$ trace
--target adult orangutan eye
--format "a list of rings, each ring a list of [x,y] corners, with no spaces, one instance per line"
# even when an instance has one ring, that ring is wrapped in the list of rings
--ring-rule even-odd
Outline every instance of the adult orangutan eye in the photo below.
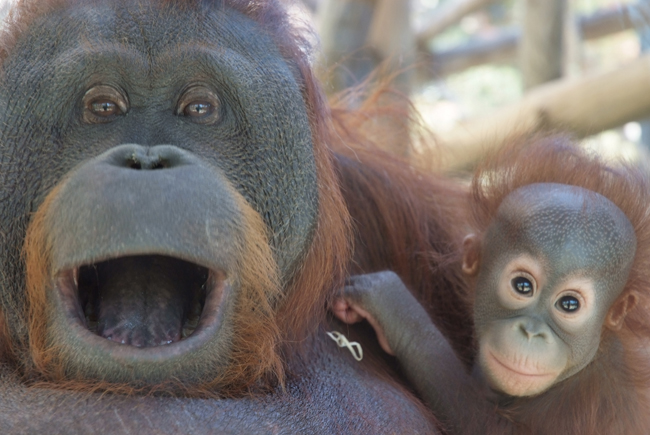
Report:
[[[111,86],[103,85],[98,85],[88,90],[83,98],[83,118],[86,123],[104,123],[112,121],[117,117],[124,114],[128,111],[128,100],[123,92]]]
[[[115,102],[108,100],[102,100],[91,102],[89,108],[95,115],[105,117],[121,114],[121,112],[118,106]]]
[[[176,111],[176,115],[185,117],[190,121],[201,124],[214,124],[220,119],[221,113],[221,105],[219,97],[212,90],[205,86],[201,85],[196,85],[185,90],[178,102]]]
[[[562,296],[558,301],[556,305],[560,309],[566,312],[571,313],[577,311],[580,307],[580,303],[578,299],[573,296]]]
[[[514,290],[521,295],[529,297],[533,295],[534,288],[532,282],[527,278],[520,276],[511,279],[511,285]]]
[[[184,115],[197,118],[202,118],[211,115],[214,111],[213,105],[208,102],[195,102],[187,105],[184,111]]]

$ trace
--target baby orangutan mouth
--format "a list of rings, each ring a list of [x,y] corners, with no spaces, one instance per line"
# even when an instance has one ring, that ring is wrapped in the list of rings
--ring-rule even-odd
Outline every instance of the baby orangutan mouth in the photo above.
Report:
[[[56,288],[62,299],[67,318],[74,324],[80,325],[95,335],[119,344],[142,348],[149,348],[169,345],[199,334],[201,330],[214,329],[218,320],[217,312],[221,303],[225,282],[223,273],[175,258],[157,255],[122,257],[62,271],[56,278]]]

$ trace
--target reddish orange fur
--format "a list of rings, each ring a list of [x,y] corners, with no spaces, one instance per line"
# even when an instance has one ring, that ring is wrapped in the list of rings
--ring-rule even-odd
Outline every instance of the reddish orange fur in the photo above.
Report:
[[[25,239],[23,250],[23,255],[25,263],[27,304],[26,311],[26,316],[28,323],[30,353],[36,370],[42,372],[51,364],[51,359],[46,351],[46,333],[47,321],[46,317],[47,297],[46,289],[50,287],[53,278],[50,268],[51,260],[52,242],[46,231],[46,211],[57,196],[58,189],[54,189],[48,196],[31,220]]]
[[[337,131],[335,146],[343,193],[355,227],[355,256],[351,273],[366,273],[390,269],[397,273],[433,318],[435,323],[451,340],[457,352],[470,364],[473,353],[471,327],[465,304],[466,285],[460,269],[462,237],[468,232],[467,189],[459,183],[429,171],[423,171],[404,160],[380,149],[364,135],[364,128],[372,128],[376,118],[412,116],[413,110],[409,113],[402,110],[406,105],[400,105],[395,113],[388,106],[376,110],[374,105],[386,88],[381,86],[368,96],[369,102],[353,112],[335,106],[333,114]],[[413,160],[418,152],[412,141],[413,136],[405,133],[402,138]],[[419,118],[411,118],[407,124],[421,126]],[[422,137],[430,140],[431,136],[421,127]],[[422,160],[432,159],[432,155],[424,154]],[[383,144],[383,148],[392,148],[392,144]]]
[[[330,148],[334,136],[327,102],[308,64],[302,62],[297,64],[304,84],[303,92],[312,126],[312,133],[319,185],[319,217],[313,243],[298,274],[291,283],[289,297],[279,312],[280,323],[287,339],[298,342],[315,330],[324,319],[326,303],[330,300],[334,290],[342,287],[351,252],[351,240],[349,216],[340,191],[338,178],[333,167],[333,157]]]
[[[268,240],[266,228],[262,218],[246,201],[242,196],[232,189],[232,193],[238,200],[239,206],[242,211],[242,221],[246,227],[242,244],[244,251],[240,256],[239,270],[241,293],[238,303],[234,327],[236,333],[233,341],[232,354],[232,362],[226,371],[218,378],[206,383],[203,387],[211,391],[222,390],[236,392],[235,386],[243,387],[247,390],[256,390],[260,387],[265,388],[284,382],[284,368],[279,353],[279,345],[280,333],[273,306],[281,298],[282,290],[280,286],[277,268]]]
[[[0,312],[0,363],[5,362],[15,362],[14,357],[15,353],[11,342],[8,338],[10,335],[9,330],[6,319],[1,310]]]

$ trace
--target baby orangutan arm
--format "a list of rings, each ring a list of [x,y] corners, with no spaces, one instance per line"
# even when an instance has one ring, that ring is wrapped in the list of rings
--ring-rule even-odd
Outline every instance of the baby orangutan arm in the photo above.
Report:
[[[345,288],[343,298],[336,301],[333,308],[334,315],[345,323],[355,323],[366,319],[375,329],[380,344],[385,351],[396,356],[409,380],[450,433],[471,433],[472,428],[502,425],[506,422],[496,422],[497,416],[479,384],[469,375],[445,338],[432,322],[423,308],[411,294],[396,274],[390,271],[350,277]],[[467,409],[472,409],[472,419],[468,418]],[[504,428],[500,433],[507,433],[508,429]]]

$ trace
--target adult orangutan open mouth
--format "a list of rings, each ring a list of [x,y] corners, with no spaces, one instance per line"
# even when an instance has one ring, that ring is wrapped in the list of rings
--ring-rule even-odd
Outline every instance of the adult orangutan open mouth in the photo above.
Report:
[[[258,366],[261,358],[277,364],[273,344],[277,338],[271,302],[277,295],[276,264],[267,240],[266,226],[261,217],[226,179],[222,170],[201,160],[197,155],[173,145],[143,146],[134,143],[116,146],[80,165],[46,197],[31,222],[25,244],[25,263],[29,273],[28,292],[32,295],[30,332],[33,337],[33,358],[40,374],[50,380],[73,379],[140,388],[170,383],[179,391],[194,385],[221,385],[243,367]],[[258,339],[240,345],[237,335],[247,328]]]
[[[119,354],[133,353],[155,353],[162,357],[168,352],[175,354],[201,345],[213,336],[220,324],[219,308],[230,287],[223,272],[211,270],[197,264],[162,255],[143,255],[122,257],[68,269],[57,274],[54,287],[62,302],[67,320],[81,340],[92,346],[110,346]]]

